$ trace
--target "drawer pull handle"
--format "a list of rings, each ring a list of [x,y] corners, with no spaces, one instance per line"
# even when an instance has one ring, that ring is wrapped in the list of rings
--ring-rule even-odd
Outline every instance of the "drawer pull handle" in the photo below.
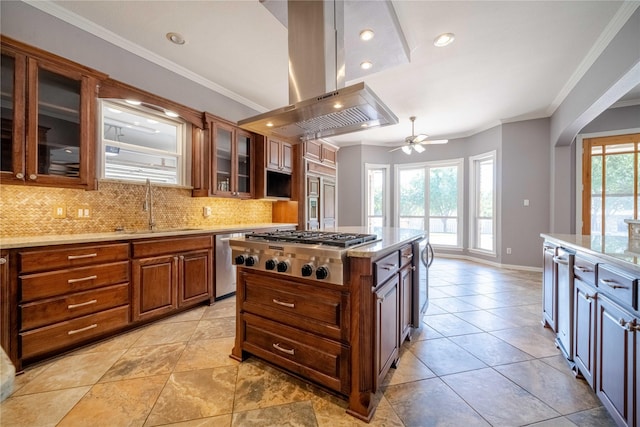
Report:
[[[402,256],[405,258],[410,259],[414,258],[413,257],[413,254],[407,254]]]
[[[626,330],[630,332],[640,332],[640,325],[635,324],[631,321],[627,322],[623,318],[619,319],[619,324]]]
[[[585,273],[588,272],[592,272],[592,270],[590,268],[581,266],[575,266],[575,268],[581,272]]]
[[[290,308],[295,308],[295,303],[292,303],[284,302],[274,298],[273,300],[272,298],[272,302],[276,304]]]
[[[68,305],[68,309],[71,309],[89,305],[97,303],[97,300],[95,299],[81,303],[75,304],[70,304]]]
[[[621,285],[617,284],[614,280],[610,279],[600,279],[600,282],[605,285],[613,289],[628,289],[628,287],[626,286]]]
[[[290,355],[294,355],[295,353],[295,349],[289,349],[281,347],[280,343],[273,343],[272,346],[277,350]]]
[[[86,327],[75,330],[68,331],[67,334],[70,335],[71,335],[89,330],[97,327],[99,325],[95,324],[93,324]]]
[[[386,266],[382,267],[385,270],[390,271],[398,267],[397,266],[396,264],[386,264]]]
[[[68,279],[68,284],[71,284],[79,282],[97,279],[97,275],[94,275],[85,277],[81,278],[73,279]]]
[[[587,300],[594,300],[596,299],[596,295],[585,294],[584,297]]]
[[[568,265],[569,262],[567,258],[559,256],[554,256],[553,259],[554,262],[558,264]]]
[[[96,257],[97,255],[97,253],[90,253],[92,254],[76,255],[68,255],[68,260],[74,260],[79,259]]]

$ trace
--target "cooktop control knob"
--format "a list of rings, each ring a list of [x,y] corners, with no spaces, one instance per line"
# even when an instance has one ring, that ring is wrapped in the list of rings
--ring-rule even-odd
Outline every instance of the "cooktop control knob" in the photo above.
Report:
[[[241,265],[245,263],[245,256],[243,255],[237,255],[235,259],[235,264],[237,265]]]
[[[270,259],[265,262],[265,266],[266,270],[274,270],[276,267],[277,261],[274,259]]]
[[[316,271],[316,277],[318,280],[322,280],[327,278],[329,275],[329,271],[327,267],[323,266],[320,266]]]
[[[283,273],[287,271],[289,267],[289,262],[287,261],[279,261],[277,265],[277,271]]]
[[[258,258],[255,256],[249,256],[245,261],[245,265],[250,267],[256,265],[258,262]]]
[[[308,277],[312,275],[313,271],[313,266],[310,264],[304,264],[301,269],[301,273],[303,277]]]

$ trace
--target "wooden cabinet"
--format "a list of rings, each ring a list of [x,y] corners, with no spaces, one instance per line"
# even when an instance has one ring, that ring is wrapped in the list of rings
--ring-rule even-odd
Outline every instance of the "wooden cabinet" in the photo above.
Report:
[[[336,208],[337,199],[336,188],[336,184],[335,180],[327,178],[321,178],[321,193],[320,197],[321,215],[320,220],[322,229],[332,228],[336,226],[336,219],[337,215]]]
[[[254,167],[254,135],[239,128],[230,123],[209,114],[205,112],[205,121],[208,132],[209,158],[209,195],[221,197],[252,198],[254,193],[252,174]]]
[[[413,304],[414,268],[412,263],[413,255],[413,249],[411,245],[407,245],[400,251],[400,261],[401,265],[399,286],[400,292],[400,343],[402,343],[408,338],[410,338],[413,322],[413,312],[412,314]]]
[[[283,173],[291,174],[293,171],[293,145],[287,142],[273,139],[268,137],[266,140],[266,167],[267,169]]]
[[[128,243],[114,243],[99,245],[78,245],[47,249],[27,250],[19,252],[18,280],[19,298],[18,313],[20,351],[19,358],[26,360],[36,359],[124,328],[130,323]]]
[[[640,330],[640,320],[611,299],[599,293],[596,304],[596,328],[597,332],[596,345],[596,376],[595,383],[596,393],[616,422],[620,425],[635,426],[638,408],[634,408],[634,398],[637,404],[639,386],[636,382],[638,366],[638,345]]]
[[[0,180],[4,183],[91,189],[95,188],[96,102],[98,82],[106,78],[104,74],[2,36],[2,48],[3,102]]]
[[[378,388],[382,382],[388,371],[397,362],[399,355],[399,349],[400,341],[399,337],[400,329],[400,298],[399,279],[397,274],[396,274],[384,284],[375,290],[374,294],[376,302],[375,311],[375,323],[376,327],[375,344],[375,373],[374,390]]]
[[[337,163],[337,148],[329,144],[318,141],[306,141],[304,144],[304,149],[303,156],[307,159],[312,161],[319,162],[330,167],[335,167]]]
[[[156,318],[174,311],[179,308],[189,306],[212,298],[213,293],[212,270],[212,236],[194,236],[193,237],[163,238],[132,242],[132,252],[133,296],[132,301],[134,322]]]
[[[348,344],[350,336],[349,319],[349,297],[347,292],[286,279],[272,273],[256,272],[240,269],[237,281],[237,317],[236,344],[231,355],[241,361],[245,351],[254,354],[290,371],[303,376],[340,393],[347,394],[349,386],[349,360],[350,348]]]
[[[578,373],[582,375],[592,388],[594,386],[595,360],[596,318],[596,300],[597,296],[595,288],[577,277],[574,282],[574,357],[575,367]]]
[[[542,293],[543,325],[549,328],[557,333],[557,267],[553,259],[556,255],[557,247],[551,243],[545,242],[543,249],[543,286]]]

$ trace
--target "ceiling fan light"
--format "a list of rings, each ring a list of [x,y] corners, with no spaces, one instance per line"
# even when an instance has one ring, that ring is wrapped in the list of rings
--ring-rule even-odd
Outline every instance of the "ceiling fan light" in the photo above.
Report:
[[[402,146],[402,150],[405,154],[410,155],[412,151],[412,147],[409,145],[404,145],[406,146]]]
[[[417,144],[413,147],[417,153],[421,153],[425,151],[425,149],[422,145],[418,144]]]

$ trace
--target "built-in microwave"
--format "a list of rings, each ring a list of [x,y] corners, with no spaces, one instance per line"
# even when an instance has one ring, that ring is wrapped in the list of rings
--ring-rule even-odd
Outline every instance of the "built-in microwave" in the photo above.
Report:
[[[291,175],[268,170],[266,177],[266,197],[284,198],[291,199]]]

